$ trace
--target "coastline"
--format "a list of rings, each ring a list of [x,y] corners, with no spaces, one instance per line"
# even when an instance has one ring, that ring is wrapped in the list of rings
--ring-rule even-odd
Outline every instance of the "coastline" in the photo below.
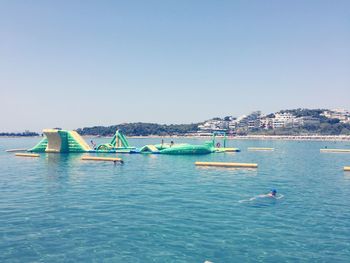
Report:
[[[296,136],[290,135],[247,135],[243,136],[227,136],[227,140],[285,140],[306,141],[350,141],[350,135],[294,135]],[[165,136],[151,135],[149,136],[126,136],[129,138],[145,139],[150,138],[194,138],[199,139],[197,138],[210,139],[212,136],[200,136],[196,135],[180,136]],[[217,138],[222,138],[221,136],[217,136]]]
[[[16,135],[12,136],[7,135],[3,136],[0,136],[0,138],[42,138],[44,137],[39,135],[31,136],[24,136]]]
[[[300,141],[350,141],[350,135],[245,135],[243,136],[227,136],[227,140],[286,140],[291,141],[289,140]],[[153,135],[149,135],[147,136],[127,136],[127,138],[144,139],[153,138],[157,139],[166,138],[200,139],[204,139],[211,140],[212,136],[186,135],[172,135],[174,136],[169,135],[165,136]],[[41,136],[0,136],[0,138],[44,138]],[[87,138],[112,138],[112,136],[106,136],[86,135],[81,136]],[[217,138],[222,138],[222,136],[217,136]]]
[[[243,140],[286,140],[305,141],[350,141],[350,136],[348,135],[294,135],[296,136],[290,135],[248,135],[246,136],[238,136],[234,137],[234,139]]]

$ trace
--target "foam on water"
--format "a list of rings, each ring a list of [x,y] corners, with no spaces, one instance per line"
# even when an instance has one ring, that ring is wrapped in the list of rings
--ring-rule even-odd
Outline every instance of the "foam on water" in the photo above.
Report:
[[[285,196],[281,194],[277,194],[279,195],[276,195],[276,197],[272,197],[267,195],[260,195],[247,199],[240,200],[238,201],[239,203],[250,202],[258,200],[268,200],[272,201],[281,199]]]

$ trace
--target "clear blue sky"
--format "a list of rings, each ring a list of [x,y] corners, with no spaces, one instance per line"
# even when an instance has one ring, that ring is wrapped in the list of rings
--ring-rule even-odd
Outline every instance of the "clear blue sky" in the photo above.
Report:
[[[125,122],[187,123],[201,121],[215,116],[240,115],[255,110],[261,110],[266,113],[288,108],[308,107],[313,108],[350,108],[350,1],[333,0],[249,1],[160,0],[152,1],[31,1],[0,0],[0,78],[1,100],[0,131],[20,131],[26,129],[39,131],[43,128],[60,127],[68,129],[94,125],[110,125]]]

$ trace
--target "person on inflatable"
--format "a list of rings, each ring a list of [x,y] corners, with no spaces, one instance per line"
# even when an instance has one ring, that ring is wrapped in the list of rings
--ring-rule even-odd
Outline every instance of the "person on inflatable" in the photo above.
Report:
[[[96,150],[96,143],[93,142],[95,141],[91,140],[91,144],[93,149]]]

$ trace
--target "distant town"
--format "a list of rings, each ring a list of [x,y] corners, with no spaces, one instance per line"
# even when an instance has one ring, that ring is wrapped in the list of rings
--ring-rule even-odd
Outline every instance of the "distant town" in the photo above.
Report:
[[[225,133],[232,136],[238,135],[242,136],[247,135],[350,135],[350,114],[349,110],[339,109],[330,110],[326,109],[295,109],[291,110],[282,110],[274,113],[266,114],[262,114],[261,111],[255,111],[249,114],[237,117],[232,116],[216,117],[205,121],[201,123],[189,124],[178,124],[168,125],[149,123],[127,123],[105,127],[101,126],[83,128],[76,130],[83,135],[98,135],[103,136],[112,135],[116,129],[121,129],[127,136],[142,136],[157,135],[162,136],[169,135],[208,136],[214,133]]]
[[[198,125],[198,129],[197,133],[202,135],[217,132],[225,132],[231,134],[245,135],[248,134],[266,134],[271,135],[275,134],[279,135],[308,134],[324,134],[337,135],[342,134],[346,135],[350,134],[350,111],[343,109],[326,110],[318,109],[296,109],[294,110],[282,110],[278,112],[267,114],[262,114],[261,111],[256,111],[236,118],[232,116],[227,116],[223,118],[214,118],[206,121],[202,124]]]
[[[260,111],[255,111],[248,114],[237,117],[232,116],[218,117],[213,118],[200,123],[184,124],[172,124],[168,125],[164,124],[148,123],[126,123],[109,126],[99,126],[80,128],[76,130],[82,135],[103,136],[112,136],[118,128],[128,136],[149,136],[153,135],[160,136],[209,136],[214,133],[222,134],[224,133],[231,136],[260,135],[350,135],[350,111],[343,109],[293,109],[291,110],[282,110],[272,113],[264,114]],[[34,132],[26,131],[22,133],[15,133],[1,132],[0,136],[38,136],[39,134]]]

